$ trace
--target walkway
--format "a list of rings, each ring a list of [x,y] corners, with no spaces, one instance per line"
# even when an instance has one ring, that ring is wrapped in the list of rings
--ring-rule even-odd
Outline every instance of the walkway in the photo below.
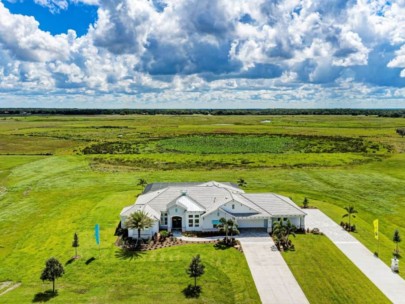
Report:
[[[311,229],[316,227],[320,229],[363,273],[395,304],[405,303],[405,281],[397,274],[392,272],[390,268],[379,259],[355,238],[343,229],[332,220],[319,210],[313,209],[304,210],[307,214],[305,221],[307,227]]]
[[[283,258],[275,246],[273,240],[269,237],[267,233],[248,235],[242,234],[237,237],[241,243],[247,261],[250,269],[257,289],[263,304],[277,303],[284,304],[304,304],[309,303],[307,299]]]

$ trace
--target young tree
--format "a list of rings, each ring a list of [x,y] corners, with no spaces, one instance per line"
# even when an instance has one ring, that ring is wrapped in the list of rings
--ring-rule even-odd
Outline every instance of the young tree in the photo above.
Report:
[[[202,264],[199,253],[197,256],[193,257],[191,262],[187,270],[186,271],[190,278],[194,278],[194,288],[198,287],[197,286],[196,281],[197,283],[197,278],[203,275],[204,273],[205,266]]]
[[[354,209],[354,206],[348,206],[343,209],[345,209],[347,213],[342,216],[342,218],[347,217],[348,217],[349,221],[349,230],[351,230],[351,220],[352,216],[354,218],[357,216],[353,215],[359,212],[358,211]]]
[[[241,187],[245,187],[247,186],[247,182],[242,178],[239,178],[237,182],[238,186]]]
[[[79,246],[79,239],[77,233],[74,233],[74,239],[73,237],[72,247],[75,248],[75,257],[76,259],[78,255],[77,254],[77,249]]]
[[[55,293],[55,280],[58,278],[62,277],[64,273],[64,270],[62,265],[56,258],[52,257],[46,261],[46,265],[41,275],[40,279],[43,281],[52,281],[53,285],[53,293]]]
[[[303,203],[304,208],[308,208],[309,202],[309,201],[307,197],[305,197]]]
[[[148,214],[141,210],[139,210],[135,212],[131,214],[130,214],[125,224],[127,228],[136,229],[137,229],[138,233],[138,235],[137,244],[138,244],[141,238],[141,230],[143,230],[152,226],[153,225],[153,221],[148,215]]]
[[[399,244],[402,240],[398,229],[397,228],[394,232],[393,239],[393,241],[396,245],[396,247],[395,252],[397,256],[399,253]]]

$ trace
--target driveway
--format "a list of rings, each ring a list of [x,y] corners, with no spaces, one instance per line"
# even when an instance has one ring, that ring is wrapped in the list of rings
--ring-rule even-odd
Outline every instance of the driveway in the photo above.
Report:
[[[280,253],[276,248],[274,243],[267,233],[258,232],[252,233],[243,233],[236,238],[241,242],[244,253],[254,280],[257,289],[261,299],[262,303],[267,304],[273,303],[284,304],[305,304],[309,302],[300,287]]]
[[[319,210],[313,209],[308,209],[304,211],[308,214],[305,219],[306,227],[311,228],[318,228],[350,259],[393,303],[405,303],[405,281],[397,274],[392,272],[390,268],[379,259],[355,238],[323,213]]]

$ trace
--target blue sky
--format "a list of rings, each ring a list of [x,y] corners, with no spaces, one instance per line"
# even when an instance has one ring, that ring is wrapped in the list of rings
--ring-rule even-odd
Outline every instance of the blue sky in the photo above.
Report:
[[[378,108],[405,108],[405,1],[355,0],[322,1],[276,0],[98,0],[0,0],[0,107],[36,107],[171,108],[316,108],[329,107]]]

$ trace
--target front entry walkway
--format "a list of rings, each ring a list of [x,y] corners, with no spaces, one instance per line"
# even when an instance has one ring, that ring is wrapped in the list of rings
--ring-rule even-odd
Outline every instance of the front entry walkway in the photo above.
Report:
[[[313,209],[308,209],[304,211],[308,214],[305,219],[306,227],[311,228],[318,228],[365,274],[392,302],[397,304],[401,303],[405,303],[405,281],[397,274],[392,272],[390,268],[379,259],[355,238],[343,229],[332,220],[319,210]]]
[[[263,304],[277,303],[288,304],[305,304],[309,302],[300,287],[280,253],[276,248],[274,243],[267,233],[262,233],[258,232],[253,235],[249,234],[242,234],[236,238],[240,241],[257,289]]]

